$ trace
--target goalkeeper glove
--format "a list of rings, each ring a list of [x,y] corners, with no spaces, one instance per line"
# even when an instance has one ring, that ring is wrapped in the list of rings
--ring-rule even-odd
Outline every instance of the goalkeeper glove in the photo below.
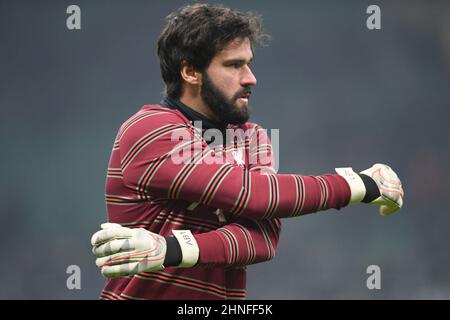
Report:
[[[380,213],[383,217],[389,215],[395,212],[401,208],[403,204],[404,191],[403,191],[401,182],[397,175],[389,166],[382,164],[375,164],[370,168],[363,171],[358,174],[353,171],[352,168],[335,168],[336,172],[344,178],[349,184],[351,191],[351,204],[360,202],[374,204],[380,206]]]
[[[130,276],[144,272],[153,272],[162,270],[166,267],[172,266],[182,268],[192,267],[197,263],[199,255],[199,251],[197,243],[189,230],[173,230],[174,237],[164,237],[142,228],[136,228],[132,229],[113,223],[105,223],[101,225],[102,229],[94,234],[91,239],[91,243],[93,247],[92,251],[97,258],[96,265],[100,268],[103,275],[110,278]]]

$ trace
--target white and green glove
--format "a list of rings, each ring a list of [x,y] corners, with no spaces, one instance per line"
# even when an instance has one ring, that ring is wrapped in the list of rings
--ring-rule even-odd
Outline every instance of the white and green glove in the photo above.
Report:
[[[144,272],[153,272],[162,270],[166,267],[172,266],[182,268],[192,267],[197,263],[199,255],[199,249],[194,237],[189,230],[173,230],[174,237],[164,237],[142,228],[129,228],[113,223],[105,223],[101,225],[102,229],[94,234],[91,239],[91,243],[93,247],[92,251],[97,258],[96,265],[100,268],[103,275],[109,278],[123,277],[130,276]]]
[[[380,206],[380,213],[383,217],[389,215],[399,210],[403,204],[404,191],[403,191],[401,182],[397,175],[389,166],[382,164],[375,164],[370,168],[363,171],[358,174],[353,171],[352,168],[335,168],[336,172],[344,178],[349,184],[351,191],[351,197],[350,204],[361,203],[359,202],[374,204]]]

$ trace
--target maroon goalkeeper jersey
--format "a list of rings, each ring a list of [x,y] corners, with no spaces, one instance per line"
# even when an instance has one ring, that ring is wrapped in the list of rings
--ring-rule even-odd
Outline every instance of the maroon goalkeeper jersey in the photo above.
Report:
[[[109,222],[118,223],[129,228],[142,228],[169,237],[173,229],[192,230],[201,251],[197,267],[186,269],[168,267],[162,271],[109,280],[101,294],[101,299],[244,299],[246,295],[246,266],[274,258],[281,228],[280,218],[293,217],[330,208],[339,208],[348,204],[350,197],[350,189],[346,181],[338,175],[306,176],[275,173],[271,143],[265,130],[252,122],[240,126],[228,125],[227,130],[233,137],[213,146],[207,143],[201,131],[179,110],[159,105],[146,105],[123,124],[117,134],[108,166],[106,184],[106,199]]]

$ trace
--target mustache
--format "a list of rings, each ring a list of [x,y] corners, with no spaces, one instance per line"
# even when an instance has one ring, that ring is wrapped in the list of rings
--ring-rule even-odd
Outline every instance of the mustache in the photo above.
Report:
[[[251,87],[244,87],[244,88],[238,91],[234,96],[234,100],[236,100],[243,96],[243,95],[247,95],[247,94],[251,95],[252,92]]]

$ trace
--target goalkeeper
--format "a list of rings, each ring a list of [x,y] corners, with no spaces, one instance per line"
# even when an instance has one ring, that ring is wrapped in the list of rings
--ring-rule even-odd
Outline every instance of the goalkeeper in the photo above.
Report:
[[[260,17],[217,6],[196,4],[184,7],[168,16],[167,23],[157,43],[162,77],[166,85],[166,98],[159,104],[144,106],[121,126],[116,136],[107,172],[106,197],[108,220],[91,238],[97,265],[109,280],[101,294],[102,299],[245,299],[246,265],[267,261],[274,257],[281,228],[280,218],[295,217],[332,208],[339,209],[350,204],[373,204],[379,206],[381,215],[388,215],[402,208],[403,192],[400,180],[390,166],[377,164],[357,174],[350,168],[336,168],[337,173],[314,176],[277,174],[274,167],[271,143],[265,131],[256,124],[249,122],[251,89],[257,82],[250,68],[254,47],[262,44],[266,37],[262,32]],[[193,125],[199,121],[202,125],[202,131]]]

